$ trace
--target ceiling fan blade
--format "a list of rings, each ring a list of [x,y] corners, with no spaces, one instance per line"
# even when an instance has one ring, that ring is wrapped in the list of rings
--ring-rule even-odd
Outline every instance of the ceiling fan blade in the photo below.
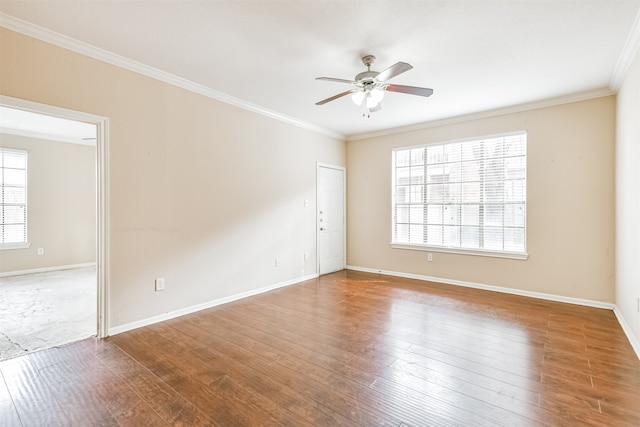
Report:
[[[350,80],[334,78],[326,77],[317,77],[316,80],[332,81],[335,82],[351,84],[356,83],[356,82]]]
[[[427,88],[409,86],[392,84],[385,85],[385,90],[389,91],[415,95],[427,97],[433,94],[433,89]]]
[[[398,62],[378,74],[375,78],[380,81],[384,82],[392,78],[413,68],[410,64],[403,62]]]
[[[351,94],[353,91],[354,90],[349,90],[347,91],[346,91],[328,98],[318,102],[314,105],[322,105],[329,102],[347,95]]]

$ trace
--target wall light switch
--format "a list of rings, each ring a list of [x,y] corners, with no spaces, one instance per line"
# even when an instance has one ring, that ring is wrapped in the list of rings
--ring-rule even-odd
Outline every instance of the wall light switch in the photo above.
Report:
[[[427,256],[427,260],[428,262],[432,262],[433,260],[433,255],[432,253],[428,253]]]
[[[37,251],[37,255],[44,255],[44,248],[38,248]]]
[[[155,281],[155,290],[157,291],[161,291],[165,289],[165,279],[163,278],[156,278]]]

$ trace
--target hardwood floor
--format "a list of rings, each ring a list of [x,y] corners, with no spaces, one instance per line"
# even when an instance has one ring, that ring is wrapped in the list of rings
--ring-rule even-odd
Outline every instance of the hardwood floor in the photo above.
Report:
[[[135,426],[354,426],[358,425],[409,426],[640,426],[640,363],[611,311],[361,272],[345,271],[101,340],[89,339],[59,348],[50,349],[0,363],[0,426],[80,425]]]

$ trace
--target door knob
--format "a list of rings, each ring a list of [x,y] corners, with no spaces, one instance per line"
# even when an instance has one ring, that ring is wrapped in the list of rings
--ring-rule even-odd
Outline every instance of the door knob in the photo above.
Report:
[[[322,227],[321,226],[320,231],[324,231],[326,229]]]

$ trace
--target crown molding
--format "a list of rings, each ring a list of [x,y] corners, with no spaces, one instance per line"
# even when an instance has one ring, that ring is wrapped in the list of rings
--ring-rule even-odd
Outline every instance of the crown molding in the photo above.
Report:
[[[587,100],[613,95],[616,93],[608,88],[602,88],[593,90],[571,94],[569,95],[541,100],[495,109],[483,111],[451,117],[399,127],[378,131],[347,136],[346,141],[354,141],[408,132],[417,131],[435,127],[455,124],[521,112]]]
[[[619,89],[636,54],[640,49],[640,11],[636,17],[633,27],[623,49],[608,87],[575,94],[474,113],[373,132],[350,135],[344,135],[322,127],[287,116],[183,78],[146,65],[119,55],[0,12],[0,26],[34,38],[113,65],[184,89],[246,110],[320,134],[341,140],[353,141],[446,125],[466,122],[474,120],[586,100],[615,94]]]
[[[640,52],[640,10],[639,10],[629,35],[621,53],[608,86],[614,91],[618,92],[622,85],[628,71],[637,53]]]
[[[0,26],[5,28],[28,36],[110,64],[184,89],[258,114],[320,134],[341,140],[345,139],[344,135],[322,127],[290,117],[249,102],[215,90],[205,86],[127,58],[50,30],[20,19],[0,12]]]

